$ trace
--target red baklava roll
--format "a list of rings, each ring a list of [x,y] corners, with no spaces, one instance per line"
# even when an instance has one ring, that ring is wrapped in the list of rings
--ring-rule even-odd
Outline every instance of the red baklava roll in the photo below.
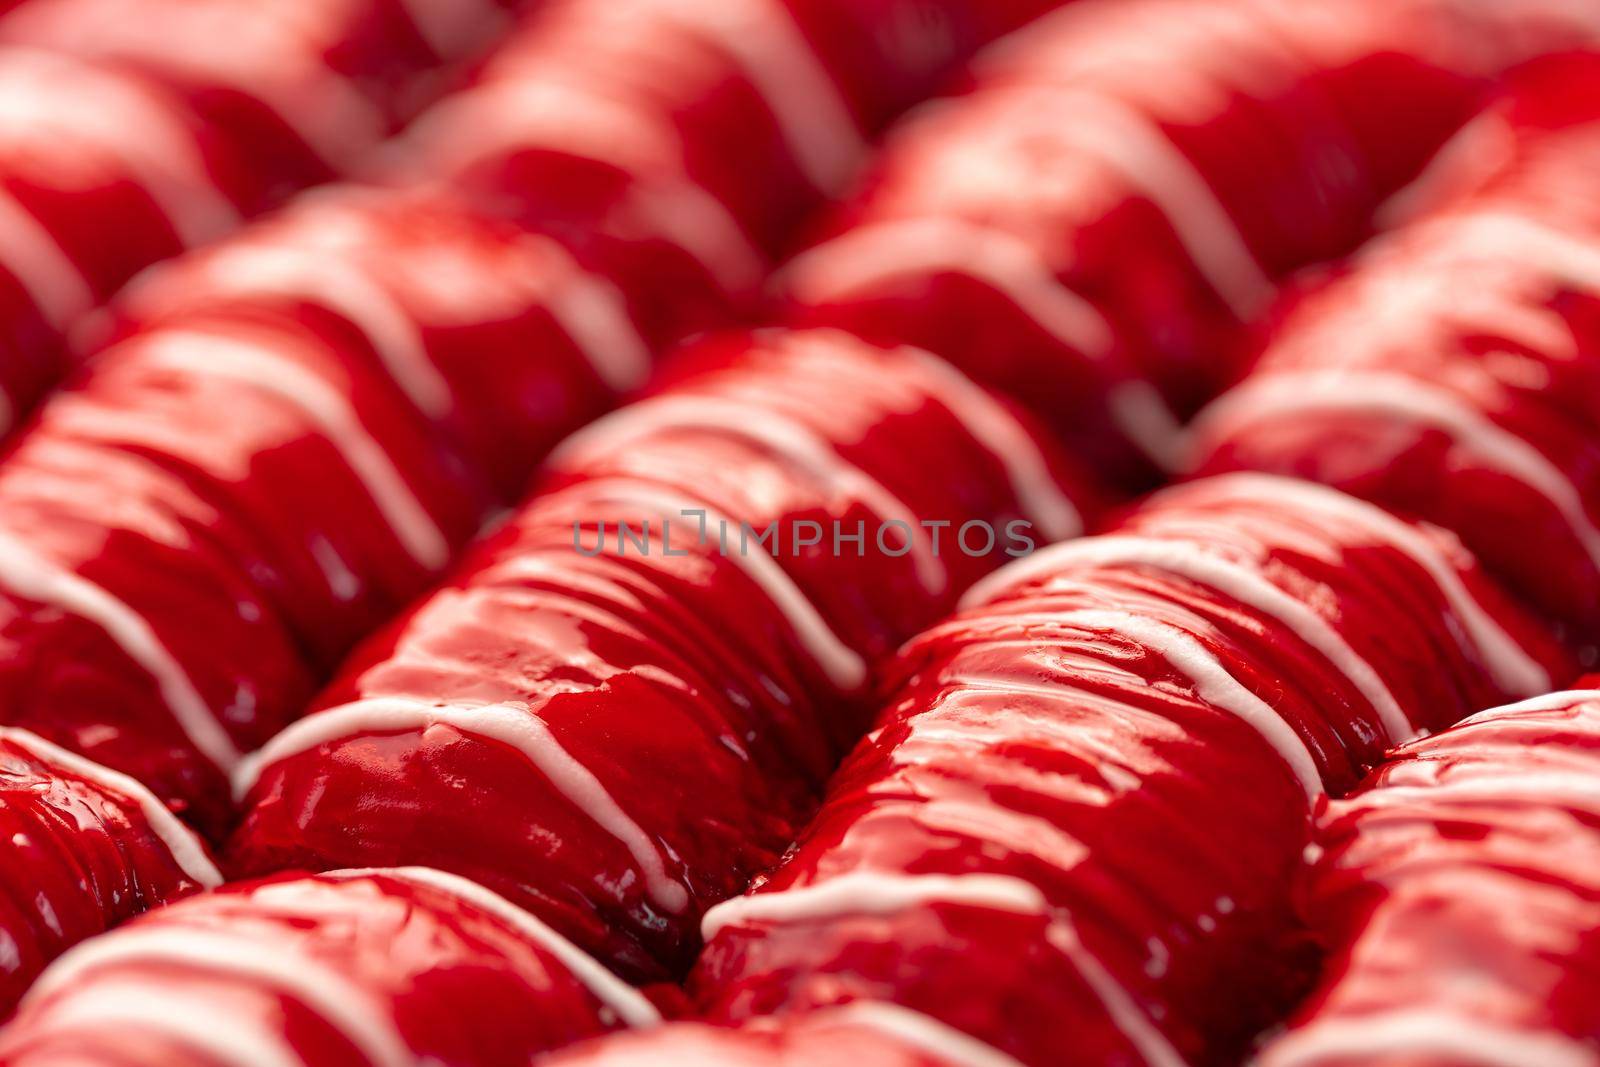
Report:
[[[1437,191],[1464,184],[1469,188],[1370,248],[1339,276],[1302,297],[1270,335],[1263,355],[1244,381],[1203,413],[1197,425],[1196,462],[1203,471],[1264,470],[1321,481],[1450,528],[1520,594],[1575,626],[1577,639],[1591,641],[1600,622],[1600,406],[1600,217],[1588,187],[1600,159],[1600,128],[1592,103],[1576,107],[1581,87],[1600,88],[1600,63],[1564,61],[1524,79],[1526,98],[1473,124],[1461,153],[1446,154],[1432,183]]]
[[[1067,6],[979,61],[973,90],[906,123],[889,140],[862,193],[834,219],[830,238],[796,258],[784,276],[792,321],[842,326],[878,342],[920,344],[1035,408],[1084,456],[1119,480],[1135,484],[1180,461],[1177,423],[1236,377],[1243,357],[1241,327],[1258,318],[1290,271],[1351,251],[1371,230],[1374,213],[1476,109],[1492,81],[1509,64],[1600,35],[1600,14],[1557,0],[1482,6],[1419,0],[1092,0]]]
[[[649,1026],[660,1018],[653,1005],[530,915],[467,880],[424,868],[346,871],[233,885],[159,909],[66,954],[41,977],[0,1039],[0,1064],[29,1065],[91,1062],[109,1067],[213,1067],[218,1064],[403,1067],[419,1063],[467,1067],[523,1067],[539,1052],[623,1026]]]
[[[68,368],[67,330],[83,315],[148,265],[214,239],[289,193],[349,167],[422,101],[425,76],[466,56],[493,20],[471,3],[448,10],[442,0],[332,0],[237,3],[226,0],[151,0],[132,8],[121,0],[39,0],[0,20],[0,315],[0,431],[8,430]],[[437,49],[424,44],[418,27],[431,26]]]
[[[441,66],[472,58],[507,21],[506,9],[538,5],[510,0],[192,0],[140,0],[136,10],[120,0],[33,0],[0,20],[0,43],[56,51],[159,85],[178,95],[188,110],[230,142],[241,169],[231,177],[249,184],[249,204],[258,209],[302,187],[361,166],[364,154],[418,110],[437,92]]]
[[[242,768],[237,785],[248,810],[230,845],[239,872],[417,862],[470,876],[535,912],[603,960],[634,978],[681,972],[697,947],[697,917],[781,856],[842,751],[859,736],[869,666],[946,609],[975,578],[1028,546],[1075,533],[1084,491],[1008,408],[933,357],[821,331],[708,341],[676,382],[586,430],[557,451],[549,483],[437,593],[355,657],[310,716],[284,731]]]
[[[0,837],[4,858],[0,865],[0,1018],[6,1017],[43,967],[67,948],[149,908],[222,883],[222,877],[199,839],[139,783],[19,729],[0,728]]]
[[[1278,1017],[1306,978],[1307,958],[1289,892],[1319,797],[1352,786],[1390,743],[1450,724],[1487,701],[1535,690],[1572,669],[1546,631],[1486,582],[1453,538],[1317,485],[1241,475],[1162,492],[1107,534],[1061,545],[997,573],[969,593],[966,610],[905,645],[894,671],[902,681],[873,731],[834,778],[823,806],[790,853],[747,894],[710,910],[701,921],[706,947],[690,987],[710,1021],[736,1024],[845,1004],[888,1002],[928,1016],[1023,1064],[1146,1062],[1155,1066],[1230,1062],[1262,1023]]]
[[[87,343],[86,367],[0,462],[0,632],[15,652],[0,663],[0,717],[135,776],[210,833],[228,821],[227,777],[240,753],[257,747],[304,709],[306,696],[353,644],[422,590],[496,507],[516,497],[550,446],[642,382],[652,351],[678,333],[648,316],[659,295],[702,308],[690,315],[696,329],[721,321],[731,296],[712,282],[700,302],[689,282],[590,270],[572,252],[649,246],[653,231],[591,225],[527,231],[464,191],[433,187],[326,190],[238,236],[140,280]],[[678,85],[674,105],[692,112],[718,95],[713,86]],[[699,45],[681,36],[657,43],[665,55],[689,61]],[[559,28],[534,18],[521,31],[522,47]],[[736,148],[740,126],[705,131]],[[493,128],[461,131],[493,144]]]
[[[736,1028],[689,1022],[676,1022],[631,1034],[600,1037],[542,1061],[554,1067],[815,1067],[819,1065],[858,1064],[873,1067],[1016,1067],[1016,1061],[997,1052],[973,1038],[917,1012],[886,1003],[857,1003],[800,1015],[780,1016]]]
[[[655,308],[643,321],[681,336],[699,327],[704,291],[726,293],[747,308],[761,292],[767,258],[791,246],[796,224],[820,199],[839,194],[864,162],[868,137],[899,110],[934,91],[943,77],[985,41],[1056,5],[1058,0],[1027,0],[999,5],[953,0],[556,0],[486,66],[475,86],[426,118],[404,142],[421,173],[445,178],[570,243],[583,261],[654,295]],[[601,240],[609,234],[632,238],[620,244]]]
[[[1332,803],[1321,818],[1303,910],[1331,955],[1324,981],[1289,1030],[1269,1042],[1259,1062],[1265,1067],[1449,1067],[1467,1063],[1489,1067],[1590,1067],[1599,1061],[1600,907],[1600,692],[1585,690],[1550,694],[1474,716],[1458,727],[1402,748],[1352,797]]]

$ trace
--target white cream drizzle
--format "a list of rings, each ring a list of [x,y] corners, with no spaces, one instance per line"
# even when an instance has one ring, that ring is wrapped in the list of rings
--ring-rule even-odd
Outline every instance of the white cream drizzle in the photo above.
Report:
[[[1096,361],[1109,357],[1114,341],[1112,327],[1093,304],[1064,285],[1036,250],[1016,236],[996,228],[951,217],[931,216],[878,222],[853,228],[792,258],[780,276],[787,290],[802,303],[819,304],[844,299],[885,281],[929,270],[964,274],[979,280],[1002,294],[1063,345]]]
[[[508,21],[507,12],[490,0],[397,0],[415,29],[437,58],[447,61],[459,60],[480,41],[488,38],[495,32],[504,28]]]
[[[46,133],[68,110],[70,129],[89,132],[126,164],[132,176],[156,204],[186,248],[205,243],[238,226],[242,220],[237,208],[220,190],[196,144],[194,134],[163,107],[126,80],[65,54],[14,46],[0,47],[0,63],[9,78],[38,79],[40,90],[70,80],[72,93],[49,93],[49,105],[41,108],[39,95],[17,92],[0,92],[0,128],[11,131],[40,127]],[[138,130],[138,136],[128,137],[128,130]]]
[[[947,361],[925,351],[903,345],[898,351],[914,360],[927,375],[934,396],[942,402],[980,445],[1001,463],[1017,502],[1047,540],[1058,541],[1083,534],[1085,526],[1081,513],[1051,473],[1037,439],[996,398]]]
[[[1147,567],[1188,579],[1237,600],[1283,625],[1337,668],[1377,712],[1390,742],[1400,744],[1418,733],[1376,671],[1366,659],[1358,654],[1328,621],[1255,570],[1209,553],[1204,543],[1121,536],[1107,536],[1051,546],[1003,570],[1003,581],[994,576],[972,588],[961,606],[971,607],[1001,592],[1066,567],[1120,565]]]
[[[649,17],[664,17],[704,37],[733,59],[772,112],[802,171],[817,190],[837,196],[868,154],[868,146],[838,86],[803,33],[788,6],[776,0],[721,0],[715,3],[684,3],[678,0],[613,0],[604,11],[619,21],[635,21]]]
[[[278,1028],[252,1018],[230,1017],[226,1027],[203,1013],[179,1009],[170,998],[149,984],[129,978],[114,982],[101,980],[67,993],[27,1019],[29,1042],[59,1032],[115,1033],[121,1029],[153,1033],[175,1041],[227,1067],[304,1067],[305,1062]]]
[[[919,875],[857,871],[817,883],[773,892],[757,892],[730,899],[707,910],[701,921],[702,938],[709,943],[722,929],[766,923],[774,924],[801,923],[850,915],[889,915],[928,903],[947,903],[1022,914],[1044,914],[1049,907],[1040,890],[1025,881],[1007,876],[983,874],[944,875],[936,874]]]
[[[1070,141],[1076,149],[1108,165],[1145,196],[1168,221],[1182,246],[1206,282],[1242,321],[1252,321],[1275,296],[1276,286],[1255,258],[1237,225],[1206,178],[1161,129],[1153,117],[1114,97],[1085,87],[1048,87],[1010,93],[1019,104],[1033,100],[1036,106],[1010,110],[1018,121],[1032,121],[1040,134],[1055,142]],[[971,170],[974,182],[999,180],[993,160],[974,156],[960,161]],[[1030,132],[1029,128],[1017,128],[1017,136]]]
[[[229,378],[280,396],[304,412],[344,458],[406,551],[423,567],[436,572],[450,560],[450,543],[380,444],[364,428],[350,398],[269,346],[197,331],[165,331],[155,336],[155,342],[141,346],[141,355],[156,363],[197,375]]]
[[[180,663],[164,645],[145,617],[102,587],[44,558],[12,533],[0,532],[0,585],[20,597],[44,603],[87,620],[99,627],[130,659],[153,678],[177,725],[200,754],[225,771],[233,767],[240,754],[217,714],[207,704]]]
[[[1270,500],[1356,524],[1410,558],[1431,580],[1461,623],[1471,647],[1465,651],[1476,652],[1499,687],[1510,695],[1533,694],[1550,689],[1550,676],[1477,601],[1441,546],[1418,529],[1377,506],[1320,484],[1267,474],[1235,473],[1208,479],[1204,484],[1212,490],[1224,490],[1240,501]]]
[[[775,892],[747,894],[711,909],[702,920],[703,938],[709,942],[720,930],[753,922],[804,922],[854,915],[881,915],[941,903],[1052,917],[1046,938],[1077,969],[1106,1008],[1112,1021],[1153,1067],[1182,1067],[1182,1060],[1119,983],[1083,946],[1062,916],[1054,915],[1043,895],[1033,884],[1010,876],[983,874],[927,875],[859,871],[817,884]],[[985,1067],[1015,1062],[985,1043],[912,1010],[891,1004],[860,1001],[822,1012],[825,1019],[845,1018],[852,1024],[868,1026],[959,1063]]]
[[[1373,369],[1349,371],[1312,371],[1267,375],[1232,390],[1203,411],[1197,424],[1203,435],[1221,421],[1244,425],[1299,412],[1374,412],[1440,429],[1491,467],[1520,482],[1544,498],[1560,514],[1591,561],[1600,567],[1600,535],[1572,481],[1550,460],[1528,442],[1501,427],[1446,390],[1411,376]]]
[[[786,289],[800,302],[815,305],[848,299],[880,283],[926,271],[959,273],[977,280],[1002,295],[1062,345],[1096,362],[1109,358],[1113,344],[1112,328],[1095,306],[1065,286],[1039,254],[1019,238],[995,228],[952,218],[927,217],[877,223],[859,227],[795,257],[783,270]],[[1162,469],[1174,469],[1179,461],[1182,438],[1180,421],[1148,382],[1130,381],[1112,384],[1108,410],[1117,428]]]
[[[0,740],[9,741],[43,761],[103,788],[136,806],[144,817],[151,831],[167,849],[176,865],[192,880],[204,888],[214,888],[223,882],[222,875],[210,858],[197,835],[184,824],[141,783],[127,775],[104,766],[78,754],[62,748],[27,730],[13,727],[0,727]]]
[[[1065,920],[1057,919],[1046,934],[1048,942],[1069,958],[1100,1001],[1114,1025],[1127,1038],[1149,1067],[1186,1067],[1186,1062],[1152,1020],[1147,1012],[1137,1004],[1130,993],[1105,967],[1102,962],[1084,947],[1076,931]]]
[[[422,412],[434,418],[446,416],[454,406],[449,385],[432,361],[416,323],[389,291],[346,257],[320,253],[309,248],[280,245],[241,244],[219,250],[205,261],[205,282],[233,294],[259,294],[295,297],[322,304],[347,320],[367,338],[392,379]]]
[[[338,1030],[376,1067],[409,1067],[416,1061],[387,1008],[346,977],[293,947],[293,941],[265,939],[224,930],[169,925],[134,926],[78,944],[45,970],[24,999],[26,1005],[84,984],[92,972],[139,963],[153,963],[217,974],[230,978],[264,984],[296,1000]],[[153,1005],[160,1013],[148,1016],[144,1025],[160,1030],[173,1018],[190,1019],[198,1006],[183,997]]]
[[[1305,1067],[1324,1062],[1347,1062],[1371,1056],[1437,1055],[1455,1061],[1490,1067],[1597,1067],[1600,1055],[1574,1038],[1549,1030],[1517,1030],[1483,1019],[1436,1010],[1397,1010],[1356,1017],[1346,1015],[1286,1033],[1268,1046],[1260,1060],[1260,1067]]]
[[[603,382],[617,392],[629,391],[641,385],[647,377],[653,362],[651,350],[636,328],[620,291],[609,281],[583,270],[560,243],[550,238],[529,235],[529,239],[538,243],[543,255],[560,263],[562,267],[560,279],[546,306],[558,325],[570,338]]]
[[[464,877],[435,869],[414,866],[395,868],[346,869],[322,874],[319,878],[341,880],[368,877],[386,877],[443,892],[490,914],[551,954],[604,1005],[610,1008],[628,1027],[643,1028],[660,1024],[662,1017],[657,1008],[635,988],[617,977],[595,959],[535,916],[481,885]]]
[[[1476,713],[1458,725],[1455,730],[1494,722],[1508,716],[1514,716],[1521,713],[1570,709],[1578,703],[1600,701],[1600,690],[1591,689],[1581,690],[1576,689],[1544,693],[1519,701],[1499,706]]]
[[[242,761],[234,778],[235,795],[243,800],[266,767],[329,743],[368,733],[423,730],[440,724],[512,747],[580,811],[624,846],[643,876],[648,895],[659,906],[670,913],[680,913],[690,905],[687,890],[667,873],[663,852],[652,836],[630,817],[592,772],[558,744],[548,727],[528,705],[509,704],[441,706],[410,698],[386,697],[358,701],[314,713],[282,730],[267,745]]]
[[[49,325],[59,333],[64,333],[78,317],[93,309],[98,301],[85,275],[43,223],[9,193],[0,192],[0,263],[13,275]]]
[[[1176,626],[1120,611],[1089,609],[1040,616],[1041,620],[1056,624],[1101,629],[1130,638],[1158,654],[1194,684],[1196,694],[1205,702],[1230,713],[1252,728],[1271,746],[1298,779],[1310,800],[1326,792],[1315,760],[1306,743],[1272,707],[1241,684],[1199,641]]]
[[[869,671],[864,658],[837,636],[809,598],[773,557],[757,544],[748,546],[748,551],[730,551],[727,556],[762,590],[783,615],[798,638],[827,677],[839,688],[853,691],[866,683]],[[705,513],[701,520],[709,538],[711,529],[739,531],[739,524],[710,505],[650,483],[618,478],[590,480],[562,494],[592,496],[597,503],[640,506],[658,511],[665,520],[681,522],[683,515]]]
[[[490,83],[436,107],[414,129],[431,160],[450,160],[459,168],[497,153],[543,147],[602,162],[637,178],[628,196],[662,235],[689,254],[727,289],[737,291],[759,286],[766,272],[765,258],[729,208],[685,173],[682,148],[669,131],[652,126],[641,115],[614,102],[550,81],[508,80]]]
[[[838,1023],[875,1032],[929,1054],[950,1067],[1023,1067],[1019,1061],[982,1041],[920,1012],[887,1002],[855,1001],[847,1004],[818,1011],[812,1017],[827,1023]]]
[[[799,422],[770,409],[756,413],[741,403],[713,396],[667,395],[634,403],[598,420],[568,438],[550,458],[550,463],[558,466],[595,449],[615,447],[662,430],[703,429],[751,442],[791,460],[843,493],[857,497],[885,519],[904,522],[911,535],[911,552],[920,583],[927,592],[938,594],[948,587],[948,571],[935,553],[929,535],[911,508],[864,470],[842,457],[826,439]]]

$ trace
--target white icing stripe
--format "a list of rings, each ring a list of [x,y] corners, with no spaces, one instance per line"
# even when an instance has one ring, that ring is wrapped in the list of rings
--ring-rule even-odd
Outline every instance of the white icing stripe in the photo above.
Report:
[[[62,748],[27,730],[11,727],[0,727],[0,740],[9,741],[47,763],[54,764],[68,773],[97,785],[137,806],[152,832],[164,844],[177,866],[191,879],[205,888],[213,888],[223,883],[223,878],[195,833],[184,824],[141,783],[131,777]]]
[[[1244,687],[1198,640],[1175,626],[1123,612],[1089,609],[1044,616],[1053,623],[1105,630],[1130,638],[1156,653],[1193,682],[1197,695],[1209,704],[1229,712],[1251,727],[1274,749],[1299,780],[1308,797],[1313,799],[1325,792],[1316,762],[1306,743],[1271,706]]]
[[[4,47],[0,49],[0,67],[8,78],[32,80],[42,92],[70,79],[72,92],[49,94],[49,107],[41,109],[38,95],[26,92],[0,92],[0,127],[8,131],[38,129],[44,133],[64,124],[71,133],[86,133],[128,168],[130,175],[158,206],[186,248],[210,241],[241,224],[237,207],[222,194],[196,143],[194,133],[164,107],[127,80],[65,54],[20,47]]]
[[[1050,944],[1069,958],[1100,1001],[1111,1021],[1133,1046],[1149,1067],[1186,1067],[1186,1062],[1152,1020],[1147,1012],[1137,1004],[1127,989],[1083,945],[1076,931],[1062,919],[1053,923],[1046,936]]]
[[[853,690],[867,683],[868,667],[863,657],[842,641],[792,578],[760,545],[739,545],[741,550],[725,553],[760,588],[785,617],[789,625],[826,676],[839,688]],[[740,525],[710,505],[652,484],[619,479],[588,481],[563,492],[563,496],[593,496],[596,503],[639,506],[658,511],[665,520],[679,520],[692,514],[703,521],[705,529],[739,531]]]
[[[764,923],[777,924],[813,922],[855,915],[872,916],[888,915],[926,904],[955,904],[1023,914],[1045,914],[1049,906],[1037,887],[1014,877],[984,874],[944,875],[916,875],[859,871],[814,884],[772,892],[757,892],[733,898],[707,910],[701,921],[702,940],[709,942],[727,927]]]
[[[547,148],[612,166],[635,178],[626,195],[658,232],[694,258],[725,288],[737,291],[759,286],[766,274],[766,259],[728,207],[684,173],[682,146],[671,139],[671,131],[650,125],[638,114],[611,101],[555,83],[510,80],[487,84],[432,109],[413,134],[436,168],[447,163],[460,170],[493,154]]]
[[[928,1054],[949,1067],[1022,1067],[1020,1061],[965,1033],[922,1013],[892,1003],[867,1001],[855,1001],[835,1008],[823,1009],[810,1017],[829,1023],[835,1022],[876,1032]]]
[[[86,276],[42,223],[10,194],[0,191],[0,264],[14,276],[50,326],[61,334],[80,316],[93,309],[97,302]]]
[[[292,942],[268,940],[218,929],[171,926],[134,926],[78,944],[44,971],[24,1000],[28,1004],[85,984],[92,972],[134,964],[151,963],[211,973],[268,986],[295,1000],[334,1027],[376,1067],[409,1067],[416,1061],[385,1005],[377,1002],[352,981],[308,955],[293,950]],[[159,1026],[169,1017],[191,1015],[198,1006],[181,996],[158,1006],[164,1014],[150,1017],[151,1026]]]
[[[791,296],[805,304],[838,302],[882,282],[930,271],[957,273],[973,277],[1004,295],[1061,344],[1096,361],[1109,357],[1114,341],[1112,327],[1094,305],[1061,283],[1044,259],[1027,243],[1004,231],[958,219],[934,216],[881,222],[856,227],[791,259],[780,276]]]
[[[703,429],[752,442],[805,468],[811,475],[868,504],[882,519],[903,521],[910,532],[912,556],[920,583],[929,593],[942,593],[948,586],[948,571],[933,549],[932,541],[913,510],[869,474],[840,455],[827,440],[802,424],[768,409],[755,417],[748,406],[718,397],[669,395],[634,403],[602,418],[567,439],[552,456],[549,463],[559,466],[596,449],[616,446],[665,429]]]
[[[1457,800],[1510,804],[1529,802],[1560,805],[1579,809],[1600,810],[1600,775],[1558,771],[1542,767],[1527,773],[1483,773],[1486,767],[1471,764],[1472,778],[1446,777],[1421,785],[1382,784],[1357,795],[1368,799],[1450,803]]]
[[[690,904],[686,889],[667,873],[661,850],[651,836],[630,817],[590,771],[562,748],[536,713],[524,704],[434,706],[419,700],[395,697],[363,700],[314,713],[283,730],[264,747],[241,762],[234,779],[235,795],[243,800],[267,766],[330,743],[367,733],[420,730],[440,724],[514,748],[579,810],[624,846],[641,872],[648,894],[662,909],[679,914]]]
[[[429,868],[414,867],[349,869],[321,874],[319,878],[339,880],[366,877],[387,877],[446,893],[492,915],[555,957],[599,1002],[608,1007],[629,1027],[646,1028],[662,1022],[661,1014],[645,996],[535,916],[481,885],[461,876]]]
[[[630,391],[643,383],[652,367],[652,351],[636,328],[621,292],[607,280],[583,270],[562,245],[553,239],[530,235],[528,239],[539,242],[542,254],[564,264],[559,287],[548,303],[547,309],[606,385],[618,392]]]
[[[1376,711],[1392,744],[1411,739],[1417,732],[1375,669],[1320,615],[1252,569],[1208,553],[1203,543],[1132,537],[1106,536],[1050,547],[1012,565],[974,587],[962,601],[963,609],[978,604],[1003,590],[1049,574],[1062,567],[1121,565],[1148,567],[1205,585],[1250,607],[1280,623],[1323,656],[1348,679]]]
[[[280,1029],[261,1019],[231,1016],[226,1026],[219,1026],[216,1019],[201,1012],[174,1010],[174,1003],[151,985],[127,980],[114,983],[102,980],[72,992],[28,1018],[26,1043],[31,1044],[59,1033],[110,1033],[114,1039],[118,1031],[146,1032],[170,1039],[225,1067],[305,1067],[305,1060],[288,1042]]]
[[[271,347],[199,332],[171,331],[154,335],[156,341],[142,346],[140,352],[156,362],[197,375],[230,378],[285,398],[307,415],[341,455],[366,490],[403,547],[420,565],[432,571],[442,568],[450,558],[450,543],[384,450],[361,423],[350,398]]]
[[[1597,1067],[1600,1056],[1588,1045],[1552,1029],[1517,1030],[1483,1019],[1435,1010],[1398,1010],[1363,1016],[1345,1015],[1288,1032],[1269,1045],[1259,1062],[1262,1067],[1305,1067],[1328,1062],[1348,1062],[1377,1056],[1437,1058],[1485,1067]]]
[[[1081,535],[1085,530],[1081,513],[1053,476],[1037,439],[996,398],[946,361],[930,353],[905,346],[899,350],[916,360],[929,377],[932,391],[983,448],[1000,461],[1018,504],[1047,540],[1057,541]]]
[[[1442,547],[1415,527],[1379,507],[1320,484],[1265,474],[1239,473],[1208,479],[1204,484],[1214,491],[1223,490],[1244,501],[1273,501],[1359,525],[1407,556],[1429,576],[1460,622],[1471,647],[1464,651],[1476,652],[1499,687],[1509,695],[1533,694],[1550,689],[1550,676],[1476,600],[1453,563],[1445,556]]]
[[[178,726],[198,752],[225,771],[233,767],[240,754],[218,717],[195,688],[184,668],[164,645],[146,619],[107,590],[47,560],[14,535],[0,531],[0,585],[19,597],[44,603],[87,620],[99,627],[128,657],[155,680],[162,697]]]
[[[1600,690],[1590,689],[1579,690],[1575,689],[1545,693],[1516,702],[1485,710],[1475,714],[1453,728],[1453,732],[1471,726],[1481,725],[1522,713],[1569,709],[1580,703],[1600,701]]]
[[[1441,237],[1480,256],[1500,261],[1510,260],[1552,272],[1563,282],[1580,288],[1591,295],[1600,291],[1600,249],[1574,234],[1554,229],[1538,219],[1502,212],[1484,212],[1439,220],[1436,227]]]
[[[618,19],[632,19],[647,15],[667,17],[711,39],[734,60],[772,112],[802,171],[818,190],[831,195],[839,194],[867,155],[868,147],[841,91],[798,26],[788,5],[774,0],[720,0],[710,3],[675,0],[645,0],[641,3],[614,2],[606,6]]]
[[[1115,339],[1110,325],[1095,306],[1062,284],[1050,267],[1032,247],[1010,233],[966,221],[936,216],[877,223],[856,228],[795,257],[783,270],[785,288],[801,303],[817,305],[850,299],[880,283],[929,271],[968,275],[1004,296],[1031,320],[1066,347],[1098,362],[1109,357]],[[1149,383],[1134,382],[1113,384],[1109,414],[1122,433],[1163,469],[1173,469],[1179,461],[1182,438],[1180,421]]]
[[[441,60],[450,61],[465,58],[464,54],[505,27],[508,20],[507,13],[490,0],[398,0],[413,26],[432,52]]]
[[[244,244],[220,250],[205,261],[205,282],[233,294],[261,294],[299,298],[321,304],[350,322],[367,338],[392,379],[422,412],[437,419],[448,415],[454,404],[449,385],[432,361],[417,325],[392,294],[346,257],[325,254],[306,248]]]
[[[1149,199],[1170,223],[1184,249],[1210,285],[1241,321],[1253,320],[1274,297],[1277,288],[1252,254],[1239,228],[1203,174],[1164,133],[1154,119],[1122,101],[1088,89],[1039,89],[1037,106],[1029,114],[1053,140],[1070,139],[1077,148],[1111,166]],[[985,161],[973,160],[974,165],[985,166]]]
[[[1047,901],[1035,886],[1020,879],[995,874],[919,875],[861,871],[807,886],[768,893],[755,893],[731,900],[708,911],[702,921],[703,939],[708,942],[725,928],[752,923],[798,923],[855,915],[884,915],[932,904],[955,904],[1029,915],[1052,915]],[[1051,946],[1062,952],[1089,984],[1117,1026],[1154,1067],[1181,1067],[1182,1061],[1121,985],[1087,952],[1061,916],[1053,916],[1046,936]],[[872,1002],[871,1010],[889,1013],[885,1019],[902,1012],[911,1029],[888,1031],[930,1051],[946,1049],[953,1062],[974,1064],[1009,1063],[1009,1059],[983,1043],[905,1008]],[[830,1019],[842,1009],[828,1009]],[[921,1027],[921,1019],[935,1029]],[[931,1043],[916,1041],[919,1034]]]
[[[1305,412],[1372,412],[1426,425],[1445,432],[1484,463],[1518,481],[1546,499],[1563,518],[1592,562],[1600,567],[1600,534],[1573,483],[1555,464],[1525,440],[1499,426],[1450,392],[1419,379],[1379,370],[1315,371],[1266,375],[1231,391],[1203,411],[1197,424],[1202,435],[1214,434],[1217,423],[1244,425]]]

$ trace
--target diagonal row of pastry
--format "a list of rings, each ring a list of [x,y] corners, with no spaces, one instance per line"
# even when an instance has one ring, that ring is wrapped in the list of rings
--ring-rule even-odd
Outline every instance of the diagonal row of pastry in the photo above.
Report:
[[[943,0],[549,0],[521,14],[487,63],[346,181],[143,275],[74,329],[78,366],[0,456],[0,810],[14,858],[0,874],[0,968],[17,1015],[0,1033],[0,1063],[182,1064],[819,1063],[1006,1065],[1236,1062],[1314,990],[1269,1063],[1593,1063],[1587,1005],[1597,704],[1562,690],[1592,659],[1600,544],[1590,506],[1600,428],[1589,395],[1600,61],[1569,53],[1600,39],[1600,19],[1555,0],[1475,6],[1436,0],[1077,0],[984,50],[947,96],[876,134],[991,40],[1056,5]],[[374,4],[419,32],[476,5]],[[45,37],[57,0],[27,0],[12,17]],[[378,77],[356,79],[400,111],[412,97]],[[1530,929],[1492,921],[1527,908]]]

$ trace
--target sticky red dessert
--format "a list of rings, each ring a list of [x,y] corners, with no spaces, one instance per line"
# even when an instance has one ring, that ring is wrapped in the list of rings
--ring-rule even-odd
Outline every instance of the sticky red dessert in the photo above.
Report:
[[[1490,585],[1451,537],[1319,486],[1255,476],[1204,481],[1159,494],[1105,535],[1062,544],[1001,571],[969,593],[965,610],[905,645],[894,671],[900,681],[876,727],[831,782],[827,798],[793,850],[747,894],[708,911],[701,923],[707,945],[689,986],[709,1020],[740,1024],[844,1004],[887,1002],[924,1014],[1021,1063],[1225,1063],[1286,1007],[1308,976],[1304,937],[1292,910],[1290,889],[1318,799],[1354,785],[1390,744],[1448,724],[1500,696],[1532,692],[1572,668],[1540,625]]]
[[[1019,546],[1016,535],[1043,541],[1074,532],[1081,522],[1069,475],[1008,408],[932,357],[817,332],[709,342],[698,358],[704,369],[599,422],[558,449],[549,483],[438,592],[356,656],[311,714],[253,756],[237,780],[247,811],[229,851],[239,872],[414,862],[456,871],[496,888],[626,974],[660,977],[683,969],[697,945],[697,916],[776,860],[795,834],[839,754],[860,734],[870,668]]]
[[[1600,871],[1600,691],[1578,690],[1548,694],[1473,716],[1457,727],[1401,748],[1352,796],[1332,802],[1320,817],[1302,909],[1331,956],[1322,983],[1288,1029],[1268,1042],[1259,1061],[1265,1067],[1441,1067],[1460,1063],[1586,1065],[1595,1061],[1596,1008],[1589,988],[1600,964],[1594,924]]]
[[[521,1067],[536,1053],[625,1025],[648,1025],[660,1018],[652,1004],[532,917],[470,882],[435,870],[346,871],[237,884],[157,910],[65,955],[41,977],[0,1039],[0,1061],[15,1065],[89,1061],[118,1067],[263,1063],[308,1065],[444,1063],[475,1067]]]

